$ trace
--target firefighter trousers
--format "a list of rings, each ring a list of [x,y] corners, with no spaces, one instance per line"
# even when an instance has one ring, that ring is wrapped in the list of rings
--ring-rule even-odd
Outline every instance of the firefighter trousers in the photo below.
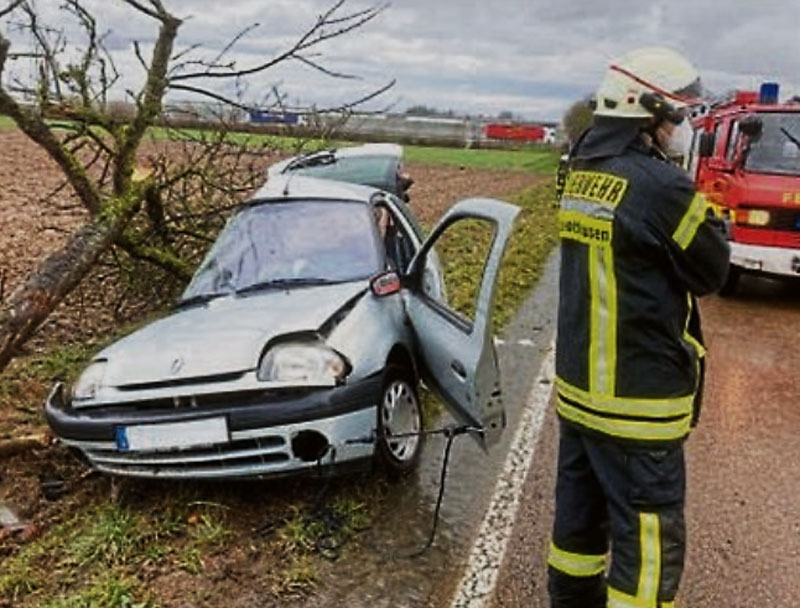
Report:
[[[552,608],[672,608],[683,568],[685,537],[683,510],[685,497],[685,469],[682,445],[659,448],[624,445],[580,430],[562,420],[559,452],[555,518],[548,562],[548,585]],[[605,564],[610,542],[611,546],[610,565]]]

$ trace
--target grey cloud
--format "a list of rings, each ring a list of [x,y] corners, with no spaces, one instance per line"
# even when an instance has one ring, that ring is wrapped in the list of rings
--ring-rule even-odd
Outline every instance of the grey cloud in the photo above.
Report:
[[[716,90],[755,85],[764,78],[781,80],[786,91],[796,90],[800,69],[800,38],[796,33],[800,0],[673,0],[669,1],[593,0],[394,0],[389,8],[367,27],[321,49],[327,66],[364,76],[362,81],[330,81],[296,63],[274,71],[252,87],[280,82],[299,101],[325,104],[396,77],[399,85],[396,94],[404,105],[422,103],[477,113],[493,113],[510,108],[534,118],[557,119],[575,98],[593,90],[610,60],[634,47],[649,44],[665,44],[685,52],[696,64],[707,83]],[[238,44],[236,58],[243,63],[260,61],[292,42],[333,0],[164,0],[175,13],[186,18],[179,35],[177,49],[198,43],[208,50],[219,50],[240,30],[257,21],[262,25]],[[153,21],[134,13],[116,0],[88,0],[111,31],[109,46],[121,58],[129,53],[132,40],[152,40],[156,29]],[[349,0],[343,9],[353,11],[370,5],[365,0]]]

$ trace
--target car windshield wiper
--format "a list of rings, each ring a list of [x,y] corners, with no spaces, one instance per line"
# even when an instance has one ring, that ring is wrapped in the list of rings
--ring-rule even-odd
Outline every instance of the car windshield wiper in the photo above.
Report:
[[[271,289],[282,289],[288,287],[327,285],[344,282],[344,281],[321,278],[283,278],[255,283],[234,291],[236,295],[246,294]]]
[[[177,301],[173,308],[178,309],[196,305],[204,304],[214,299],[231,294],[228,292],[223,292],[221,293],[204,293],[193,296]]]
[[[780,126],[780,131],[800,150],[800,140],[785,128]]]
[[[284,168],[282,172],[286,172],[298,169],[312,166],[334,164],[337,160],[334,151],[325,151],[310,153],[307,155],[301,156],[292,161]]]

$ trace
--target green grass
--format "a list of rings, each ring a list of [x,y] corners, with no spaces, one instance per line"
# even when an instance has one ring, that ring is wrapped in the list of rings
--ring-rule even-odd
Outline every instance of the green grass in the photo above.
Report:
[[[546,261],[557,242],[557,213],[552,179],[528,189],[512,198],[511,202],[520,206],[521,211],[516,221],[501,267],[495,299],[494,326],[496,331],[500,330],[514,314],[540,278]]]
[[[375,512],[381,507],[381,480],[372,479],[360,484],[333,493],[323,506],[311,512],[304,508],[292,507],[289,515],[277,532],[278,542],[286,559],[276,585],[278,592],[307,592],[313,589],[318,579],[315,557],[319,555],[331,560],[337,559],[344,547],[362,531],[371,526]]]
[[[118,578],[109,572],[93,581],[87,586],[65,596],[55,598],[43,604],[42,608],[149,608],[156,605],[147,597],[138,601],[145,594],[140,590],[138,581],[130,577]]]
[[[181,569],[199,576],[204,570],[206,557],[224,545],[231,535],[224,511],[216,506],[192,502],[180,495],[165,498],[167,503],[151,510],[123,506],[107,499],[72,514],[65,521],[46,530],[40,538],[24,547],[15,555],[5,558],[0,575],[0,602],[7,600],[20,607],[46,606],[50,608],[122,608],[147,607],[155,605],[138,576],[144,564],[160,564],[172,569]]]
[[[544,262],[556,243],[556,215],[552,179],[528,189],[511,198],[510,202],[521,208],[508,242],[497,281],[493,314],[494,330],[499,333],[539,278]],[[436,249],[443,269],[449,305],[468,319],[473,319],[478,289],[484,272],[484,261],[487,257],[493,233],[484,221],[466,220],[456,224],[444,234]]]
[[[330,142],[315,139],[301,140],[292,137],[268,134],[231,131],[225,134],[224,138],[227,143],[257,147],[265,147],[294,154],[302,144],[303,151],[312,151],[335,145]],[[152,127],[148,130],[148,136],[155,141],[175,140],[198,141],[217,141],[219,134],[211,129]]]
[[[509,170],[524,170],[542,174],[554,174],[558,163],[558,154],[550,147],[541,145],[525,146],[519,149],[470,149],[447,147],[409,145],[404,147],[406,161],[411,163],[452,165],[475,168]],[[287,136],[232,131],[226,134],[225,140],[231,143],[255,146],[264,146],[289,153],[295,153],[302,144],[303,151],[311,151],[328,147],[355,145],[351,142],[341,141],[325,141],[317,139],[302,140]],[[170,139],[201,140],[213,140],[216,136],[215,131],[192,128],[176,129],[161,127],[151,127],[148,132],[151,139],[155,141],[162,141]],[[0,130],[17,128],[10,118],[0,115]],[[57,124],[64,121],[52,121]]]
[[[439,147],[405,146],[405,158],[407,162],[426,164],[444,164],[486,169],[519,170],[524,170],[542,174],[554,174],[558,164],[558,154],[552,149],[540,146],[536,147],[526,147],[518,150],[506,149],[471,149]]]

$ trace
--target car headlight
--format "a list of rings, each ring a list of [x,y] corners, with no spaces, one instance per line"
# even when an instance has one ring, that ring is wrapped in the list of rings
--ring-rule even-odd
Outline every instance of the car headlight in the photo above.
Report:
[[[770,220],[770,215],[769,211],[761,209],[752,209],[741,212],[741,214],[745,223],[756,226],[765,226],[769,224]]]
[[[91,363],[84,371],[73,387],[72,396],[74,400],[87,400],[95,397],[98,389],[102,384],[107,362],[104,360],[98,360]]]
[[[344,358],[335,351],[321,343],[307,342],[288,342],[273,346],[263,357],[258,369],[257,376],[259,380],[288,382],[334,384],[345,376],[348,366]]]

